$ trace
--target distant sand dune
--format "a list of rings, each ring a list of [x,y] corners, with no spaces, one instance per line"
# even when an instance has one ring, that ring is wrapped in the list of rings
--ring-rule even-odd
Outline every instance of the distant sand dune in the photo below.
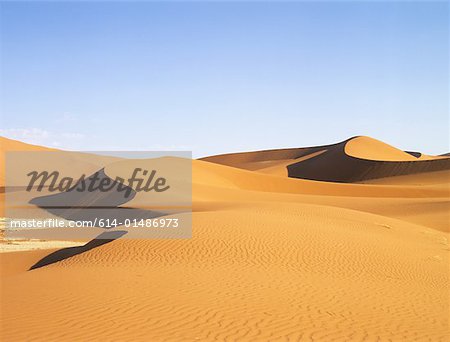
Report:
[[[332,182],[354,182],[403,175],[446,170],[450,169],[450,158],[439,156],[435,157],[422,155],[419,158],[372,138],[359,136],[337,144],[317,147],[293,149],[263,151],[229,154],[202,158],[202,160],[250,170],[264,171],[264,165],[268,165],[273,169],[278,160],[279,168],[286,168],[289,177]],[[276,174],[283,174],[278,168]],[[311,158],[303,158],[309,154]]]

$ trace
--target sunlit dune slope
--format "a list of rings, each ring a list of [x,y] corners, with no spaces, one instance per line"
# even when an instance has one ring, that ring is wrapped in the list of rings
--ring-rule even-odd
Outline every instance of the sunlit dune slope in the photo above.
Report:
[[[15,140],[6,138],[0,136],[0,217],[4,216],[4,203],[5,193],[4,193],[6,165],[5,166],[6,154],[9,151],[52,151],[53,149],[41,146],[32,145]]]
[[[116,157],[80,152],[65,151],[50,148],[27,144],[6,138],[0,137],[0,161],[2,166],[0,176],[0,187],[5,187],[5,159],[8,152],[23,152],[23,154],[19,153],[19,157],[14,156],[14,167],[21,172],[14,172],[15,170],[11,168],[11,174],[8,174],[8,186],[21,186],[28,185],[30,179],[27,175],[29,171],[34,171],[41,172],[46,171],[50,173],[57,170],[60,174],[60,177],[69,176],[75,179],[79,178],[81,174],[89,175],[97,171],[107,165],[121,159]],[[43,152],[41,153],[26,153],[28,152]]]
[[[242,205],[232,203],[248,203],[266,201],[281,203],[309,203],[357,210],[401,219],[413,223],[444,231],[449,230],[448,215],[450,204],[448,200],[450,194],[449,182],[435,181],[436,175],[423,184],[396,181],[386,184],[347,184],[296,179],[245,170],[194,159],[192,163],[192,199],[195,211],[223,209]],[[125,160],[112,164],[105,169],[105,174],[111,178],[119,177],[126,178],[135,167],[151,169],[156,165],[161,165],[160,169],[169,168],[162,172],[174,189],[180,189],[179,193],[166,192],[157,197],[151,192],[139,192],[124,205],[128,207],[171,206],[175,204],[188,205],[191,197],[190,180],[180,176],[180,171],[187,166],[185,160],[178,158],[167,158],[162,165],[161,160]],[[407,177],[424,177],[427,173]]]
[[[414,152],[405,152],[378,140],[369,137],[359,136],[346,141],[344,148],[344,152],[348,155],[356,158],[380,161],[412,161],[432,159],[436,158],[440,159],[442,157],[433,157]]]
[[[45,172],[51,174],[55,171],[59,173],[55,185],[64,177],[72,177],[74,185],[82,174],[89,176],[102,169],[105,166],[120,159],[115,157],[91,154],[89,153],[65,151],[39,146],[24,143],[10,139],[0,137],[0,195],[1,199],[0,204],[0,216],[4,216],[5,212],[4,204],[5,186],[8,186],[9,190],[15,192],[20,191],[23,196],[22,203],[27,203],[31,194],[23,190],[29,185],[32,178],[29,174],[35,172],[39,174]],[[47,189],[42,189],[42,195],[46,195]],[[7,158],[10,158],[9,166],[6,165]],[[41,178],[34,185],[39,185]],[[12,153],[8,156],[8,152],[20,152],[18,153]],[[51,176],[47,184],[53,180]]]
[[[0,171],[0,187],[3,187],[5,183],[5,163],[6,153],[10,151],[55,151],[55,149],[24,143],[16,140],[5,138],[0,136],[0,166],[1,164]]]
[[[286,174],[290,177],[333,182],[355,182],[388,177],[445,170],[450,169],[450,159],[442,156],[435,157],[409,152],[405,152],[372,138],[359,136],[337,144],[306,148],[261,151],[221,155],[203,158],[202,160],[250,170],[255,170],[266,173],[280,175]]]
[[[9,276],[2,279],[2,338],[8,341],[28,340],[30,336],[39,340],[96,340],[173,341],[278,340],[422,340],[445,341],[448,331],[448,243],[442,234],[420,226],[376,215],[346,209],[298,203],[257,202],[240,204],[235,196],[232,207],[194,213],[193,239],[184,240],[118,240],[33,271],[26,270],[45,255],[41,252],[2,256],[2,264],[17,264],[16,268],[8,267]]]

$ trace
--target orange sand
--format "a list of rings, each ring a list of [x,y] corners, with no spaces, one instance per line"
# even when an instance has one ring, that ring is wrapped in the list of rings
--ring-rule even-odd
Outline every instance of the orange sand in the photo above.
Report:
[[[449,340],[449,227],[450,191],[449,170],[418,172],[411,165],[412,174],[365,180],[364,184],[328,182],[289,178],[281,172],[296,158],[303,158],[299,165],[329,152],[329,146],[301,150],[297,149],[213,157],[208,159],[225,165],[199,160],[193,161],[193,238],[185,240],[117,240],[41,268],[28,271],[31,266],[54,250],[44,250],[0,254],[1,270],[1,339],[6,341],[42,340],[199,341],[376,341]],[[415,157],[367,138],[356,139],[341,148],[360,159],[408,161]],[[335,168],[337,178],[340,169]]]

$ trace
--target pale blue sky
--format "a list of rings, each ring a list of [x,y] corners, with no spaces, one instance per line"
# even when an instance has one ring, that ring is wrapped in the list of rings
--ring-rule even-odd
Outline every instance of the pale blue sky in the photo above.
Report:
[[[192,150],[196,157],[225,152],[329,144],[356,135],[369,135],[404,149],[436,154],[449,152],[449,13],[448,2],[251,2],[182,2],[1,2],[1,134],[29,142],[71,149],[94,150],[136,150],[175,149]]]

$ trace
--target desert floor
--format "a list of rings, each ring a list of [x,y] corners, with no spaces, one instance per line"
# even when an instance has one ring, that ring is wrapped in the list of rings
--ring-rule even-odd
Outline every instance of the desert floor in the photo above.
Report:
[[[262,164],[228,165],[202,160],[193,160],[193,237],[189,239],[116,240],[40,268],[29,270],[36,262],[60,248],[19,251],[0,254],[1,269],[1,341],[79,341],[97,340],[126,341],[449,341],[449,226],[450,172],[445,170],[386,177],[350,183],[341,183],[289,178],[283,173],[290,160],[288,156]],[[346,145],[345,153],[373,160],[410,160],[409,155],[383,148],[365,138]],[[423,156],[421,160],[432,160],[431,156]],[[324,155],[319,149],[310,153]]]

